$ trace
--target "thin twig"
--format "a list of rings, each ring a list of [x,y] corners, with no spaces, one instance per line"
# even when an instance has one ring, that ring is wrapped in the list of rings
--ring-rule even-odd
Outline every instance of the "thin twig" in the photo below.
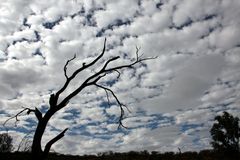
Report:
[[[127,109],[127,106],[121,103],[118,98],[115,94],[111,89],[105,87],[98,84],[95,84],[95,86],[96,86],[103,89],[107,92],[108,91],[112,94],[118,104],[120,108],[121,114],[120,112],[119,122],[118,120],[119,125],[118,128],[123,127],[124,128],[128,128],[122,124],[122,121],[124,117],[124,111],[123,107],[126,107]]]
[[[3,126],[6,127],[6,123],[10,120],[15,118],[16,119],[15,124],[15,126],[17,126],[17,122],[21,120],[18,119],[18,115],[19,116],[25,111],[27,111],[27,114],[30,114],[31,112],[35,112],[35,110],[25,107],[21,107],[24,108],[15,115],[9,118],[5,121],[4,120]]]
[[[67,80],[69,78],[67,74],[67,68],[68,64],[76,58],[76,54],[75,53],[73,58],[68,60],[65,65],[64,68],[64,74]]]

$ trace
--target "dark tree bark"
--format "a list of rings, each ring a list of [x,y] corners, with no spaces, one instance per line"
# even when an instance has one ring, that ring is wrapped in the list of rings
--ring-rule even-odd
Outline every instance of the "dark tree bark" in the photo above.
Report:
[[[65,90],[73,79],[80,73],[90,67],[96,64],[103,56],[105,52],[106,44],[106,40],[105,38],[102,51],[100,55],[95,58],[92,62],[88,63],[84,63],[81,67],[77,69],[68,77],[67,70],[68,64],[76,58],[76,55],[71,59],[67,61],[64,67],[64,75],[66,79],[64,85],[56,93],[51,95],[49,99],[49,104],[50,106],[46,113],[42,117],[42,114],[37,108],[33,109],[28,108],[24,108],[17,114],[6,121],[5,123],[12,118],[16,118],[16,123],[18,120],[18,116],[26,110],[28,115],[32,112],[34,113],[38,121],[37,127],[34,134],[32,146],[32,160],[45,160],[50,150],[52,145],[63,137],[68,128],[65,129],[55,137],[48,142],[43,149],[41,143],[43,135],[49,121],[54,114],[66,106],[70,100],[78,94],[85,88],[89,86],[95,86],[101,89],[105,90],[108,100],[108,93],[112,94],[120,108],[121,113],[118,121],[119,127],[126,127],[122,123],[123,118],[124,114],[124,109],[125,105],[120,102],[118,98],[115,94],[111,89],[101,85],[97,83],[100,79],[111,73],[116,72],[118,73],[118,79],[120,76],[119,70],[125,68],[129,68],[129,69],[133,68],[135,64],[141,63],[144,61],[154,59],[158,57],[143,58],[138,53],[140,49],[136,48],[136,58],[129,64],[112,67],[108,66],[110,63],[120,58],[119,56],[112,57],[105,61],[101,69],[98,65],[99,70],[91,75],[79,86],[72,92],[68,95],[61,101],[59,103],[59,97]]]

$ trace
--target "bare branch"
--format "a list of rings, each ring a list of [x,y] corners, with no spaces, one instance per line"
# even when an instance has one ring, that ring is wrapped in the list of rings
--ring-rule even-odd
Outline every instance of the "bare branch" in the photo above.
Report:
[[[127,129],[127,127],[122,124],[123,116],[125,115],[125,111],[124,111],[123,107],[120,106],[120,110],[121,112],[119,120],[118,124],[119,122],[119,124],[118,128],[122,127]],[[126,105],[125,107],[127,108]]]
[[[19,115],[20,117],[22,113],[26,111],[27,114],[31,114],[29,113],[34,112],[36,117],[37,117],[38,121],[39,120],[42,118],[42,114],[37,108],[33,109],[25,107],[21,107],[24,108],[15,115],[7,119],[3,124],[4,128],[5,127],[7,122],[10,121],[10,120],[15,118],[15,126],[17,126],[17,122],[21,120],[18,119]]]
[[[140,48],[136,47],[136,53],[135,51],[136,56],[135,60],[131,63],[130,64],[122,65],[114,67],[107,69],[105,68],[108,66],[104,66],[102,70],[100,71],[105,72],[118,71],[119,69],[128,68],[133,68],[135,64],[144,62],[145,61],[146,61],[158,58],[158,56],[152,57],[141,58],[143,57],[143,54],[139,56],[139,52]],[[109,62],[108,62],[104,65],[108,65]],[[117,58],[113,60],[119,59]],[[112,59],[109,60],[112,61]]]
[[[112,70],[118,73],[117,79],[120,78],[120,74],[121,75],[119,71],[117,70]]]
[[[105,90],[106,94],[107,92],[107,91],[111,93],[115,99],[118,104],[120,108],[121,113],[119,119],[118,124],[119,122],[119,124],[118,128],[123,127],[124,128],[128,128],[126,127],[122,124],[122,121],[124,117],[124,112],[125,114],[123,107],[127,108],[127,106],[121,103],[118,98],[115,94],[111,89],[105,87],[98,84],[96,84],[94,85]],[[107,97],[108,99],[108,95],[107,93]],[[109,102],[109,99],[108,100]]]
[[[51,94],[49,100],[49,102],[50,108],[54,108],[57,104],[58,99],[56,98],[55,94]]]
[[[27,111],[27,114],[30,114],[31,112],[35,112],[35,110],[29,108],[23,107],[21,108],[24,108],[15,115],[7,119],[3,124],[4,128],[6,124],[9,120],[10,120],[15,118],[16,122],[15,120],[15,126],[16,126],[18,121],[21,121],[17,118],[25,111]]]
[[[155,59],[158,57],[156,56],[157,57],[152,57],[142,58],[136,57],[136,60],[130,64],[123,65],[107,69],[107,70],[104,71],[107,72],[111,72],[112,71],[121,69],[126,68],[133,68],[134,65],[138,63],[142,63],[144,61]]]
[[[110,101],[109,96],[107,90],[105,90],[106,95],[107,97],[108,105],[110,108]]]
[[[113,57],[106,62],[101,70],[102,71],[104,71],[110,62],[111,62],[120,58],[119,56],[115,56],[117,57]]]
[[[35,115],[39,121],[42,119],[42,114],[35,106],[35,110],[32,111],[35,113]]]
[[[15,150],[19,152],[21,148],[22,153],[23,152],[30,151],[31,145],[30,143],[32,142],[29,140],[29,135],[30,135],[32,131],[29,131],[22,139],[18,145],[17,150]]]
[[[136,61],[138,61],[139,57],[140,58],[138,54],[138,53],[140,49],[140,47],[139,49],[136,45],[136,53],[135,51],[136,55],[136,59],[137,57]]]
[[[70,101],[70,99],[77,95],[80,92],[86,87],[92,85],[94,85],[97,81],[101,79],[102,77],[98,75],[114,72],[112,71],[115,71],[120,72],[117,70],[125,68],[133,68],[134,65],[141,62],[153,59],[155,59],[158,57],[151,57],[143,58],[139,58],[138,51],[139,53],[139,49],[137,49],[136,54],[136,60],[133,62],[129,64],[117,66],[118,67],[114,67],[107,69],[106,69],[109,63],[116,60],[120,58],[119,56],[113,57],[108,60],[104,65],[101,70],[89,77],[74,91],[67,96],[59,105],[59,109],[63,108],[65,106],[66,102]],[[102,54],[103,54],[105,50],[104,48]],[[71,78],[70,76],[69,80]],[[105,46],[104,47],[105,49]],[[93,80],[94,79],[96,80]]]
[[[103,75],[101,75],[91,82],[88,83],[88,85],[91,85],[97,83],[99,80],[107,75],[105,72]]]
[[[117,56],[113,57],[106,61],[102,68],[97,72],[90,76],[76,89],[62,100],[57,107],[56,110],[60,110],[61,108],[65,107],[68,102],[75,96],[80,92],[86,87],[92,85],[96,85],[96,84],[102,77],[106,76],[106,74],[114,72],[114,71],[119,73],[118,77],[119,79],[120,73],[118,70],[125,68],[133,68],[135,64],[140,63],[141,63],[148,60],[155,59],[158,57],[152,57],[142,58],[142,54],[140,57],[139,54],[138,55],[140,49],[137,46],[136,48],[136,58],[132,63],[124,65],[122,65],[110,68],[107,69],[107,68],[111,61],[112,62],[120,58],[121,57]],[[88,64],[83,65],[82,67],[78,69],[69,77],[67,79],[64,85],[56,94],[54,98],[57,100],[59,96],[66,88],[72,79],[75,78],[76,75],[85,69],[95,64],[104,54],[105,52],[106,40],[105,38],[104,45],[104,46],[101,54],[95,59],[90,63]],[[124,113],[123,106],[125,105],[122,105],[116,96],[113,92],[113,91],[109,89],[102,86],[98,86],[112,93],[120,107],[121,111],[121,114],[119,122],[120,125],[123,126],[122,124],[122,120]]]
[[[68,64],[76,58],[76,54],[75,53],[73,58],[68,60],[65,65],[64,68],[64,74],[66,78],[67,79],[68,79],[67,70],[67,68]]]
[[[56,99],[58,100],[59,95],[65,90],[71,81],[71,80],[75,78],[76,74],[77,75],[84,70],[93,65],[104,55],[106,47],[106,39],[105,37],[104,43],[103,50],[102,48],[102,53],[90,63],[89,64],[85,64],[84,62],[84,65],[78,69],[69,77],[67,76],[68,77],[65,83],[61,89],[56,93]]]
[[[52,145],[63,137],[64,137],[65,132],[69,129],[67,128],[65,129],[59,134],[47,143],[44,150],[44,153],[47,153],[45,154],[49,153],[50,149]]]

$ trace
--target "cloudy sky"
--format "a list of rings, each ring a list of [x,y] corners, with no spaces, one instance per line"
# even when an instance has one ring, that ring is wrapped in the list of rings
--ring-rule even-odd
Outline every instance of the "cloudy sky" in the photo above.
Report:
[[[20,111],[22,106],[32,108],[37,107],[44,112],[48,107],[49,96],[60,88],[65,82],[63,66],[76,52],[77,58],[69,66],[68,74],[81,65],[90,61],[102,51],[104,38],[107,37],[107,49],[103,59],[119,55],[122,60],[117,60],[115,64],[126,64],[135,56],[136,46],[141,47],[139,52],[146,57],[158,56],[158,58],[148,62],[144,65],[139,65],[134,69],[121,71],[121,76],[116,82],[117,73],[110,74],[103,80],[102,84],[110,84],[110,88],[115,92],[121,102],[127,105],[131,112],[126,112],[126,116],[123,122],[128,129],[117,129],[117,123],[120,112],[113,97],[109,97],[112,105],[108,107],[105,91],[94,87],[87,88],[72,100],[67,107],[62,110],[52,118],[44,136],[43,144],[62,130],[69,127],[65,137],[53,146],[54,151],[67,154],[92,154],[111,150],[121,152],[135,150],[177,151],[180,147],[182,151],[207,149],[211,147],[209,143],[211,139],[209,133],[214,117],[224,111],[228,111],[236,116],[240,116],[240,17],[240,0],[107,0],[0,0],[0,122],[3,123],[6,119]],[[36,122],[34,115],[22,115],[16,128],[13,121],[9,121],[7,128],[14,139],[17,145],[23,136],[29,133],[30,138],[33,133]],[[66,92],[67,94],[74,90],[81,82],[94,72],[93,68],[79,75]],[[6,128],[0,126],[0,132],[6,132]],[[96,67],[101,66],[100,62]]]

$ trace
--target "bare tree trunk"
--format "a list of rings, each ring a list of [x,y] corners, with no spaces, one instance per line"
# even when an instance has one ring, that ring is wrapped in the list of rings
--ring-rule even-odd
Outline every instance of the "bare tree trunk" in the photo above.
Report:
[[[41,113],[38,109],[35,109],[35,114],[38,119],[38,124],[34,134],[32,146],[32,160],[44,160],[46,159],[48,155],[52,145],[63,137],[65,132],[69,129],[67,128],[65,129],[55,137],[48,141],[43,151],[41,143],[44,132],[48,123],[48,122],[55,113],[66,105],[65,103],[62,107],[62,105],[55,105],[57,104],[53,105],[55,106],[51,105],[50,108],[42,118]]]
[[[54,110],[49,109],[51,110],[48,110],[44,117],[40,119],[39,120],[34,136],[32,146],[32,159],[35,160],[42,160],[46,159],[48,153],[45,153],[42,149],[41,140],[42,142],[42,137],[46,128],[47,124],[49,120],[55,112],[54,111]]]

